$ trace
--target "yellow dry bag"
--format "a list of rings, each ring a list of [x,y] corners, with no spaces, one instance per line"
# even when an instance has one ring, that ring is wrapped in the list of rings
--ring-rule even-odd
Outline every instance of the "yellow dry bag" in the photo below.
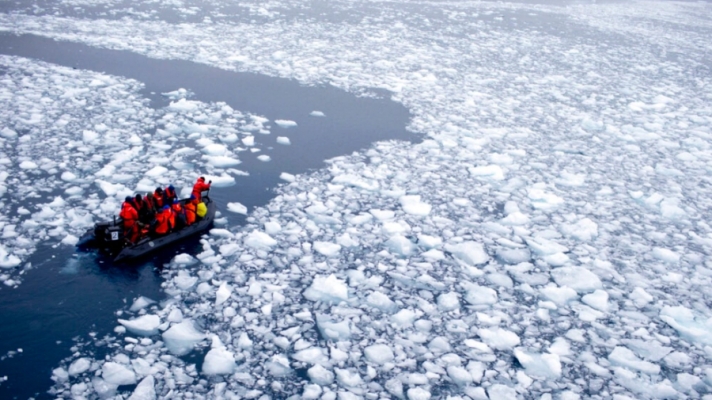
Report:
[[[200,202],[197,206],[197,216],[202,218],[203,217],[207,214],[207,207],[204,202]]]

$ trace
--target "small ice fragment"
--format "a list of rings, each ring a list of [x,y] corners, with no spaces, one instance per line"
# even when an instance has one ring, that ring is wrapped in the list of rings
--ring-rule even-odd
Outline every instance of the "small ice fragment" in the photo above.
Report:
[[[311,112],[310,115],[316,117],[323,117],[326,115],[321,111],[319,111],[315,110]]]
[[[20,168],[29,170],[32,169],[37,169],[38,167],[38,165],[34,162],[27,160],[26,161],[22,161],[19,165]]]
[[[313,246],[315,251],[327,257],[333,257],[339,254],[341,247],[340,245],[333,243],[316,241]]]
[[[280,136],[276,138],[277,143],[284,145],[290,145],[291,143],[290,139],[288,137],[284,137]]]
[[[348,300],[348,288],[345,282],[335,277],[336,276],[332,274],[327,277],[319,276],[315,277],[311,285],[304,293],[304,297],[312,301],[321,301],[325,302],[338,303],[342,301]]]
[[[234,356],[231,352],[227,350],[220,340],[217,335],[213,335],[212,340],[212,348],[205,356],[202,368],[202,372],[206,375],[221,375],[232,374],[236,366]]]
[[[279,119],[274,121],[277,125],[283,128],[288,128],[297,126],[297,124],[295,121],[289,120],[285,120]]]
[[[527,375],[538,378],[545,379],[556,379],[560,377],[562,373],[562,368],[559,356],[555,354],[545,353],[543,354],[533,353],[525,351],[521,348],[516,348],[514,351],[514,355],[523,367],[525,368]]]
[[[431,212],[432,206],[426,203],[421,202],[421,197],[418,195],[409,195],[407,196],[402,196],[399,200],[403,209],[405,213],[418,216],[427,216]]]
[[[318,364],[308,369],[307,374],[313,383],[318,385],[325,386],[329,385],[333,382],[334,378],[334,374],[330,371]]]
[[[483,245],[479,243],[471,241],[467,241],[456,244],[445,244],[445,250],[451,253],[457,259],[468,265],[473,266],[483,264],[489,261],[489,256],[485,251]]]
[[[113,362],[105,362],[102,367],[102,378],[108,383],[119,386],[124,385],[131,385],[136,384],[136,376],[134,372],[126,366]]]
[[[678,263],[680,259],[680,255],[668,249],[657,247],[655,247],[652,252],[653,256],[660,260],[670,264],[674,264]]]
[[[577,266],[557,267],[550,272],[555,282],[561,286],[567,286],[579,292],[592,292],[603,287],[599,277],[584,267]]]
[[[492,348],[499,350],[509,350],[520,344],[520,338],[516,333],[500,328],[495,328],[493,329],[479,329],[478,334],[486,344]]]
[[[375,364],[382,365],[393,360],[395,357],[393,352],[389,346],[384,344],[375,344],[365,348],[364,353],[366,357],[370,362]]]
[[[228,212],[229,211],[234,213],[246,215],[248,210],[247,211],[247,207],[242,204],[238,202],[229,202],[227,205]]]
[[[85,357],[82,357],[72,362],[68,368],[68,372],[70,376],[74,376],[79,375],[89,370],[91,364],[91,360]]]
[[[173,325],[161,335],[169,351],[173,354],[179,356],[185,355],[192,351],[194,345],[206,338],[204,334],[196,330],[192,320],[186,319],[179,323]]]
[[[151,336],[158,333],[158,329],[161,323],[159,315],[147,314],[131,320],[118,319],[119,323],[135,334],[143,336]]]
[[[139,297],[135,299],[132,305],[129,310],[132,312],[136,312],[150,305],[155,303],[155,301],[149,298],[143,296],[139,296]]]
[[[148,375],[138,384],[131,395],[127,400],[156,400],[155,380],[152,375]]]
[[[288,182],[293,182],[297,179],[296,178],[294,175],[284,172],[283,171],[280,175],[280,179],[284,180]]]
[[[248,236],[245,240],[245,245],[257,249],[269,249],[276,245],[277,245],[277,241],[267,234],[261,231],[253,230]]]
[[[263,154],[263,155],[258,156],[257,159],[263,162],[269,162],[271,159],[271,157]]]

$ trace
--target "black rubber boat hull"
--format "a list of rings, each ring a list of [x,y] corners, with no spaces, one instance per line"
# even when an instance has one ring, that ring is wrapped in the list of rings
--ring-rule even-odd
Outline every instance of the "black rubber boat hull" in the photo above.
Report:
[[[141,257],[149,253],[172,244],[186,238],[205,232],[212,226],[214,220],[216,209],[215,201],[211,201],[206,204],[208,210],[205,216],[199,221],[190,226],[184,228],[178,231],[156,238],[144,238],[136,244],[130,247],[126,247],[118,253],[114,260],[115,262],[126,261],[132,259]]]
[[[118,252],[110,250],[101,240],[97,240],[96,233],[97,227],[101,224],[112,227],[113,223],[101,223],[87,231],[79,240],[76,246],[79,248],[96,248],[110,252],[114,262],[125,262],[142,257],[156,250],[166,247],[190,237],[206,232],[213,224],[217,207],[214,201],[206,197],[204,200],[207,208],[207,212],[205,216],[197,221],[192,225],[166,235],[154,238],[144,238],[135,244],[121,248]]]

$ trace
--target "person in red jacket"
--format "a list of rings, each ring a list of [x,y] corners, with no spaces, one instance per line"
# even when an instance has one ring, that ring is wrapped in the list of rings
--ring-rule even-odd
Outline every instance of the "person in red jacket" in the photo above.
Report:
[[[202,196],[202,192],[210,189],[210,188],[212,181],[208,181],[208,183],[205,183],[205,178],[201,176],[197,180],[193,187],[192,192],[192,196],[193,196],[200,202]]]
[[[186,225],[188,226],[192,225],[195,221],[197,217],[197,207],[198,201],[194,195],[191,195],[190,200],[186,202],[184,207],[186,220]]]
[[[170,185],[164,189],[164,205],[172,205],[174,200],[178,199],[174,188],[173,185]]]
[[[157,237],[169,233],[172,227],[170,224],[170,218],[171,212],[169,206],[164,206],[156,215],[156,223],[154,231]]]
[[[171,207],[173,214],[175,223],[174,226],[175,229],[178,230],[182,228],[186,225],[186,221],[184,209],[182,206],[180,200],[174,199]]]
[[[138,213],[133,205],[133,200],[131,196],[127,196],[124,201],[120,215],[123,221],[124,237],[128,239],[131,243],[135,243],[138,239],[139,233],[138,217]]]
[[[164,193],[162,188],[161,187],[157,187],[154,192],[153,197],[153,198],[158,210],[162,209],[164,205],[166,205],[164,201]]]

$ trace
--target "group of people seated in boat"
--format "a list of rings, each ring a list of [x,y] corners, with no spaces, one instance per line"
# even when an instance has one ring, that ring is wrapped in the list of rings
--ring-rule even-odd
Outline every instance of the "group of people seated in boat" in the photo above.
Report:
[[[145,197],[140,194],[125,197],[119,217],[122,218],[124,238],[134,245],[145,236],[159,237],[193,224],[205,215],[207,209],[202,200],[202,192],[210,189],[212,181],[206,182],[204,177],[199,177],[193,187],[190,198],[182,204],[177,197],[174,187],[170,185],[164,189],[157,187],[153,193],[147,193]]]

